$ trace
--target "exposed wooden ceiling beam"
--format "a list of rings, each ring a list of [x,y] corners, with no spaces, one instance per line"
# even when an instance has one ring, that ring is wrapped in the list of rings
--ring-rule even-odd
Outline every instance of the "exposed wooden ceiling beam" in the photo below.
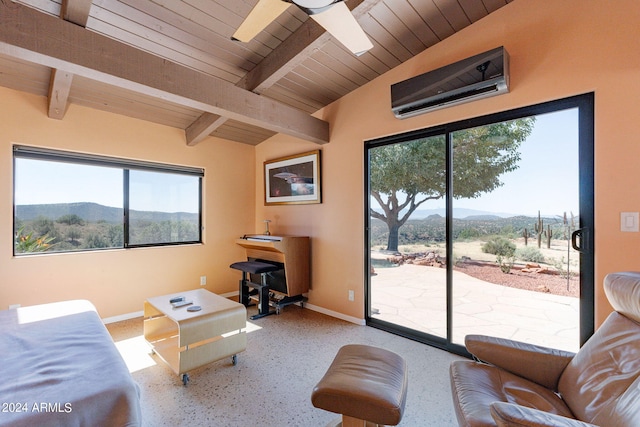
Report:
[[[307,19],[295,32],[284,41],[238,82],[237,86],[256,93],[261,93],[273,85],[331,39],[331,35],[321,26],[311,19]],[[191,125],[187,129],[186,133],[187,145],[194,145],[201,141],[226,121],[224,117],[205,112]],[[381,0],[351,0],[346,3],[356,18],[364,15]]]
[[[68,97],[70,92],[73,74],[62,70],[54,69],[51,70],[51,75],[49,87],[48,106],[48,117],[59,120],[63,119],[67,109]],[[80,26],[85,27],[88,20],[92,0],[63,0],[61,6],[61,18]]]
[[[89,17],[92,0],[63,0],[61,6],[61,18],[85,28]]]
[[[49,85],[48,102],[48,117],[54,119],[63,120],[67,107],[70,90],[73,77],[73,74],[65,71],[53,68],[51,72],[51,76]]]
[[[196,109],[321,144],[329,142],[329,124],[302,111],[243,89],[221,79],[206,75],[156,56],[150,54],[57,18],[6,0],[0,0],[0,53],[9,56],[55,68],[59,68],[90,79],[97,80]]]
[[[226,122],[227,118],[222,116],[210,113],[203,113],[199,118],[190,125],[189,125],[185,131],[187,145],[193,146],[200,142],[212,133],[216,129]]]

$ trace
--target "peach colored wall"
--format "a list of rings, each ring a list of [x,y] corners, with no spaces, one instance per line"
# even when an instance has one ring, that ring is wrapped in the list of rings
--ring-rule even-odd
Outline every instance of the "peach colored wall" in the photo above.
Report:
[[[321,205],[264,207],[263,202],[262,161],[315,149],[315,145],[279,135],[256,147],[256,227],[259,231],[265,218],[273,219],[275,232],[312,236],[312,289],[309,294],[311,304],[358,318],[364,318],[363,167],[363,143],[370,139],[593,91],[595,95],[596,317],[598,325],[611,310],[603,294],[601,283],[605,273],[623,270],[640,270],[640,259],[636,253],[640,243],[640,233],[620,233],[619,215],[621,211],[640,211],[640,166],[640,140],[637,122],[640,112],[640,40],[637,29],[640,13],[636,0],[566,0],[560,1],[516,0],[505,7],[440,43],[324,109],[318,115],[331,122],[331,143],[322,146],[323,201]],[[389,86],[394,83],[501,45],[505,47],[511,56],[511,93],[402,120],[395,119],[390,110]],[[356,290],[356,302],[347,302],[348,289]]]
[[[237,292],[238,275],[227,266],[244,256],[244,251],[234,243],[234,239],[252,229],[255,221],[253,207],[250,203],[255,193],[254,148],[248,145],[210,138],[193,147],[186,146],[184,131],[122,116],[72,105],[62,121],[46,118],[46,98],[0,88],[0,218],[4,219],[0,224],[0,308],[5,309],[11,304],[28,305],[67,299],[86,298],[95,304],[103,318],[141,311],[145,297],[167,294],[200,287],[200,276],[207,275],[207,289],[217,293]],[[203,199],[204,244],[200,245],[16,257],[12,255],[12,144],[39,146],[127,158],[193,166],[205,168]]]

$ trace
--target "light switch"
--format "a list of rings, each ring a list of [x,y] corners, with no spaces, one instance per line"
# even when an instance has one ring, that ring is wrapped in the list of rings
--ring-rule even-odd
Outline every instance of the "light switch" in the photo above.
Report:
[[[621,212],[621,231],[626,232],[636,232],[640,231],[639,228],[639,212]]]

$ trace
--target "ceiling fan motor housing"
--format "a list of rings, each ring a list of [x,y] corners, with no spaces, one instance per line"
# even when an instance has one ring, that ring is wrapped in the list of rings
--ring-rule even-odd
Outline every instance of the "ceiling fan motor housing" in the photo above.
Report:
[[[320,13],[326,10],[336,3],[343,1],[344,0],[282,0],[294,4],[308,14],[312,15]]]

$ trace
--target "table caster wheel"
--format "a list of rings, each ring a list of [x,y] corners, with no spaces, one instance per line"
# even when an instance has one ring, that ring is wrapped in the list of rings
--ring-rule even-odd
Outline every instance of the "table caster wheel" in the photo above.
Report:
[[[234,366],[237,365],[237,355],[234,354],[231,359],[232,359],[232,363]]]
[[[182,382],[185,387],[188,383],[190,379],[188,373],[187,375],[186,373],[182,375]]]

